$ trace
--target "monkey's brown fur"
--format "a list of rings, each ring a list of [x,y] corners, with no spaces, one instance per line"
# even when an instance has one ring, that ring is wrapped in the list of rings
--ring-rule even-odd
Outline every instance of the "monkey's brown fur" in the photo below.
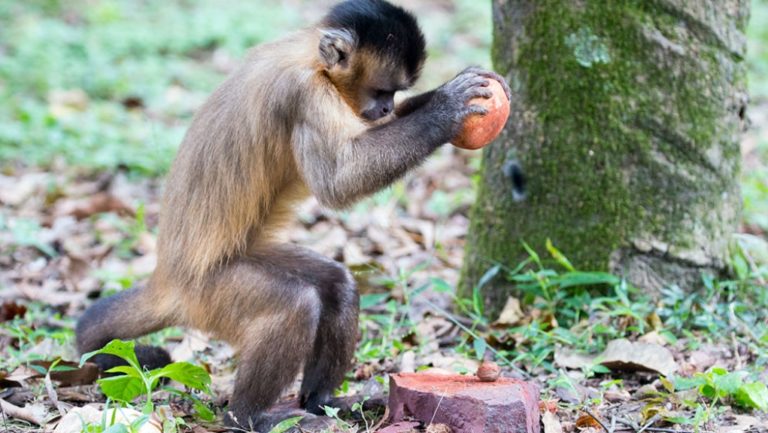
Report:
[[[343,378],[353,356],[357,331],[358,296],[351,275],[342,265],[308,250],[285,243],[281,233],[293,216],[295,205],[312,195],[328,207],[341,208],[391,183],[457,134],[464,117],[484,110],[465,103],[473,97],[488,96],[486,77],[498,77],[486,71],[468,70],[440,88],[407,101],[391,116],[392,94],[413,84],[423,61],[423,38],[411,15],[380,0],[342,2],[321,25],[254,48],[243,65],[220,86],[197,113],[176,157],[166,184],[158,241],[158,265],[147,286],[97,301],[83,316],[77,326],[78,348],[83,352],[96,349],[115,338],[133,338],[170,326],[186,326],[204,330],[231,343],[240,353],[239,367],[231,403],[230,423],[267,430],[275,421],[264,413],[304,365],[301,399],[306,409],[317,412]],[[381,41],[360,30],[334,27],[334,22],[352,18],[382,17],[392,17],[393,30]],[[141,347],[140,360],[149,366],[168,361],[164,353]],[[400,38],[400,45],[389,45],[393,38]],[[369,7],[377,8],[379,15],[371,15]],[[402,39],[412,38],[411,49]]]

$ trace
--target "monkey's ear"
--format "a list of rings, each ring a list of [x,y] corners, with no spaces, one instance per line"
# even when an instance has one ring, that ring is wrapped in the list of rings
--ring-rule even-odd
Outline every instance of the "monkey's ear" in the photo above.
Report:
[[[319,52],[321,60],[326,69],[330,69],[337,65],[346,68],[349,64],[349,59],[357,45],[357,39],[355,34],[349,30],[341,29],[326,29],[322,31],[322,35],[319,46]]]

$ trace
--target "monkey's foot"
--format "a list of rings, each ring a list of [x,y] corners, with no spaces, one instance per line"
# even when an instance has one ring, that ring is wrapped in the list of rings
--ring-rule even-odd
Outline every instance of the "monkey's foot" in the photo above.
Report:
[[[279,423],[290,418],[297,417],[302,417],[298,424],[292,428],[284,431],[295,433],[306,433],[323,432],[328,431],[336,425],[336,421],[332,418],[324,416],[315,415],[299,409],[278,409],[242,420],[233,416],[231,412],[225,416],[225,424],[231,428],[233,432],[243,433],[243,431],[264,433],[268,432]]]

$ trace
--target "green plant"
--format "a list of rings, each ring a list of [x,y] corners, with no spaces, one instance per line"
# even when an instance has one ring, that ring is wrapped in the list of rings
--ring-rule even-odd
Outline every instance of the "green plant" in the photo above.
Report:
[[[695,388],[700,396],[710,401],[712,407],[723,401],[730,401],[743,408],[760,410],[764,411],[768,410],[768,388],[764,383],[746,380],[748,373],[743,371],[731,372],[719,367],[713,367],[706,372],[694,374],[693,378],[676,377],[671,381],[662,381],[669,392],[682,391]]]
[[[430,287],[430,284],[424,284],[414,289],[409,289],[409,284],[413,274],[426,268],[430,263],[425,262],[409,270],[401,269],[397,276],[380,278],[376,280],[377,284],[385,286],[392,292],[396,292],[395,296],[390,293],[381,293],[365,294],[360,297],[360,323],[362,339],[356,352],[356,358],[362,362],[394,356],[405,349],[404,337],[415,332],[415,324],[410,317],[411,300]],[[398,294],[400,299],[395,299]]]
[[[84,423],[82,433],[138,433],[143,425],[145,425],[150,419],[150,414],[144,414],[141,416],[137,417],[128,424],[117,422],[117,415],[123,410],[118,406],[110,409],[111,400],[108,398],[105,404],[101,419],[99,423]]]
[[[17,317],[6,322],[0,322],[0,333],[10,337],[12,343],[0,348],[0,369],[12,370],[20,365],[47,358],[37,350],[33,350],[36,346],[43,342],[54,347],[59,347],[63,350],[70,345],[74,337],[72,326],[66,326],[62,328],[52,327],[51,323],[55,322],[68,324],[73,322],[70,318],[63,318],[59,312],[52,310],[47,306],[35,302],[24,305],[27,309],[22,317]]]
[[[357,428],[351,423],[341,418],[339,414],[341,409],[339,408],[328,406],[323,406],[323,409],[326,416],[335,420],[338,426],[345,430],[352,429],[357,432]],[[364,406],[365,402],[370,398],[365,396],[362,401],[355,402],[350,408],[353,415],[359,415],[360,419],[363,423],[365,428],[364,432],[370,432],[371,425],[370,425],[365,413]]]
[[[270,429],[269,433],[281,433],[285,432],[289,430],[300,422],[303,417],[301,416],[294,417],[288,418],[275,425],[272,429]]]
[[[128,404],[143,393],[146,399],[143,410],[146,415],[154,410],[152,395],[161,378],[167,378],[180,383],[192,389],[209,393],[210,377],[206,371],[202,368],[186,362],[175,362],[154,370],[146,371],[141,367],[135,353],[135,343],[118,340],[113,340],[101,349],[81,355],[80,366],[93,356],[100,354],[117,356],[125,361],[127,365],[117,366],[107,371],[107,373],[123,373],[119,375],[99,379],[98,383],[103,393],[110,398]],[[179,395],[190,398],[197,413],[205,419],[213,419],[213,413],[198,399],[193,397],[189,394],[176,391]]]

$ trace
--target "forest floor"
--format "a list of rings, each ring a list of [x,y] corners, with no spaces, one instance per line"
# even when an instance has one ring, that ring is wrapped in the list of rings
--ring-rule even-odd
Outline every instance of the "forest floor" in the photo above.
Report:
[[[502,269],[489,264],[489,273],[506,273],[522,295],[509,300],[500,317],[489,317],[478,300],[455,296],[480,154],[446,146],[405,180],[344,212],[332,212],[311,202],[301,208],[290,238],[352,268],[361,290],[360,338],[354,365],[339,393],[373,401],[386,393],[388,373],[433,369],[471,375],[484,355],[496,358],[506,376],[528,379],[542,387],[543,432],[691,432],[768,431],[768,309],[766,232],[768,225],[768,99],[761,82],[753,83],[752,127],[743,141],[745,214],[731,281],[703,276],[706,289],[692,294],[674,286],[651,298],[617,279],[600,273],[542,267],[533,256],[521,270]],[[215,0],[152,2],[137,10],[130,0],[90,0],[88,8],[74,8],[71,3],[42,0],[0,5],[0,39],[0,341],[0,431],[27,432],[58,428],[60,433],[81,431],[59,421],[66,412],[97,414],[88,431],[106,431],[109,424],[98,418],[106,399],[89,364],[80,368],[72,337],[75,320],[93,300],[146,281],[156,262],[156,233],[163,177],[192,113],[223,75],[236,64],[246,46],[282,34],[272,27],[295,28],[318,14],[318,3],[287,0],[269,10],[269,1],[221,8]],[[173,359],[201,366],[212,378],[206,393],[172,382],[151,394],[155,407],[152,423],[161,421],[164,431],[218,431],[234,379],[234,353],[225,345],[195,331],[172,328],[140,340],[170,349]],[[423,89],[444,81],[468,64],[488,65],[489,27],[490,13],[473,1],[422,0],[408,4],[422,17],[432,49]],[[384,407],[371,405],[337,413],[337,431],[370,431],[384,419]],[[768,62],[762,33],[752,30],[752,71],[762,71]],[[768,23],[768,6],[755,1],[754,21]],[[631,351],[615,352],[626,338],[633,344]],[[141,412],[142,397],[124,405]],[[254,23],[243,17],[268,17]],[[295,385],[284,397],[295,398]],[[568,285],[579,277],[582,287]]]

